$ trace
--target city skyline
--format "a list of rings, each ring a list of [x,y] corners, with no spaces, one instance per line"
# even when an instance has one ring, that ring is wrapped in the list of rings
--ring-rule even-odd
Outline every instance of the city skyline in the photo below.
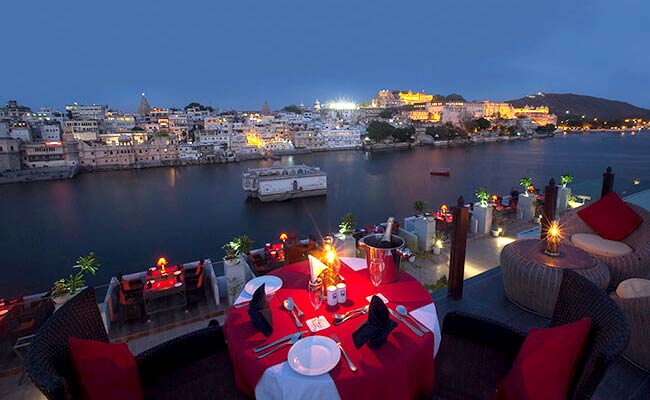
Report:
[[[74,101],[86,104],[108,104],[125,111],[135,111],[139,94],[144,90],[153,105],[181,108],[192,100],[226,109],[259,109],[266,99],[274,110],[289,104],[341,98],[367,102],[379,89],[424,90],[431,93],[458,93],[469,99],[509,100],[537,92],[582,94],[624,101],[650,109],[650,94],[642,85],[650,80],[649,55],[638,51],[636,38],[647,37],[648,29],[641,19],[650,6],[632,0],[617,4],[600,1],[565,5],[557,1],[546,2],[544,7],[509,1],[497,5],[465,2],[461,4],[413,4],[409,7],[390,3],[333,3],[328,6],[282,2],[270,4],[219,4],[200,1],[180,4],[168,1],[132,4],[122,0],[112,1],[109,8],[74,0],[67,9],[46,3],[31,11],[35,22],[25,31],[20,18],[10,19],[0,30],[6,38],[20,31],[21,40],[8,41],[5,49],[10,61],[0,67],[1,100],[17,99],[19,103],[41,107],[61,107]],[[9,14],[18,15],[27,11],[15,3],[5,5]],[[624,5],[637,7],[633,14]]]

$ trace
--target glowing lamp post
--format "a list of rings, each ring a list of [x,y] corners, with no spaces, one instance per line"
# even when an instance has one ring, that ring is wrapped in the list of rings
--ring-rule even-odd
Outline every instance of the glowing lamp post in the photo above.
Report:
[[[559,255],[560,232],[559,226],[557,221],[553,221],[550,226],[546,237],[545,254],[549,255],[554,257]]]

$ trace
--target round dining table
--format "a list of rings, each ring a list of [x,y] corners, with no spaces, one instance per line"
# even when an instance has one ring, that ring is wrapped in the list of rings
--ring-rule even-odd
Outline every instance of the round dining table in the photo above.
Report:
[[[273,331],[267,338],[251,324],[247,306],[231,308],[227,313],[224,330],[239,389],[249,396],[259,399],[389,399],[406,399],[427,397],[432,393],[434,381],[434,357],[440,344],[440,327],[435,306],[429,293],[418,281],[404,271],[400,271],[395,282],[381,284],[377,290],[387,301],[386,306],[393,311],[397,305],[403,305],[415,319],[431,331],[420,337],[399,320],[396,327],[382,346],[374,350],[365,345],[357,350],[352,338],[353,332],[367,319],[366,315],[359,316],[337,326],[333,324],[333,313],[342,313],[367,305],[375,290],[369,278],[365,259],[342,258],[340,273],[347,285],[347,302],[329,307],[326,301],[316,311],[308,299],[308,283],[310,279],[310,269],[308,261],[285,266],[269,273],[282,279],[282,287],[269,297],[269,306],[272,311]],[[353,372],[342,355],[337,365],[327,373],[316,376],[305,376],[294,371],[287,361],[289,345],[261,359],[252,349],[304,330],[303,338],[316,335],[331,337],[334,333],[339,337],[342,347],[359,370]],[[303,327],[298,329],[290,314],[281,305],[290,296],[305,315],[301,320]],[[323,315],[332,326],[314,333],[308,329],[306,320]],[[251,300],[251,294],[242,292],[235,304]]]

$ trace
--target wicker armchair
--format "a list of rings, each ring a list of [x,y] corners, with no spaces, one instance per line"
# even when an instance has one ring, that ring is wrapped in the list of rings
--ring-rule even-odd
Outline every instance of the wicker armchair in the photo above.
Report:
[[[145,399],[175,399],[182,398],[201,399],[224,398],[243,398],[235,386],[235,378],[221,327],[216,325],[177,338],[157,346],[136,356],[136,360]],[[109,342],[95,299],[94,290],[89,287],[67,302],[47,320],[34,337],[26,359],[26,370],[36,387],[49,399],[61,400],[78,398],[78,385],[69,352],[68,337],[74,337]]]
[[[629,323],[631,332],[629,344],[623,355],[627,360],[649,373],[650,373],[650,334],[650,296],[635,298],[621,298],[614,295],[614,299],[626,316]]]
[[[433,399],[490,399],[493,395],[497,383],[510,369],[525,338],[525,334],[506,325],[476,316],[452,311],[446,316],[443,325],[441,346],[436,359],[436,384]],[[576,321],[584,317],[590,317],[593,321],[588,344],[573,381],[569,399],[583,399],[591,397],[609,366],[626,348],[629,338],[629,328],[623,313],[609,296],[595,285],[572,271],[564,270],[562,283],[550,326],[556,326]]]
[[[604,261],[609,267],[611,276],[608,291],[614,291],[619,283],[630,278],[641,278],[650,279],[650,212],[632,203],[625,203],[632,209],[644,220],[640,227],[622,241],[633,249],[632,253],[623,256],[615,257],[605,257],[598,255],[594,255]],[[579,216],[577,213],[582,207],[567,212],[561,219],[560,224],[563,236],[570,239],[573,234],[580,233],[585,233],[596,234]]]

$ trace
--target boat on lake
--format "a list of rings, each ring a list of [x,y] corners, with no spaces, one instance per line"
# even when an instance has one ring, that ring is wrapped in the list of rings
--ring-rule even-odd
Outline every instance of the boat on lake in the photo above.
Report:
[[[450,176],[450,169],[448,168],[438,168],[440,169],[435,169],[431,170],[430,174],[432,175],[443,176]]]
[[[313,167],[302,164],[301,165],[291,166],[274,165],[271,167],[250,169],[242,174],[242,186],[248,197],[258,199],[263,202],[282,201],[298,198],[325,195],[327,191],[327,174],[317,167]]]

